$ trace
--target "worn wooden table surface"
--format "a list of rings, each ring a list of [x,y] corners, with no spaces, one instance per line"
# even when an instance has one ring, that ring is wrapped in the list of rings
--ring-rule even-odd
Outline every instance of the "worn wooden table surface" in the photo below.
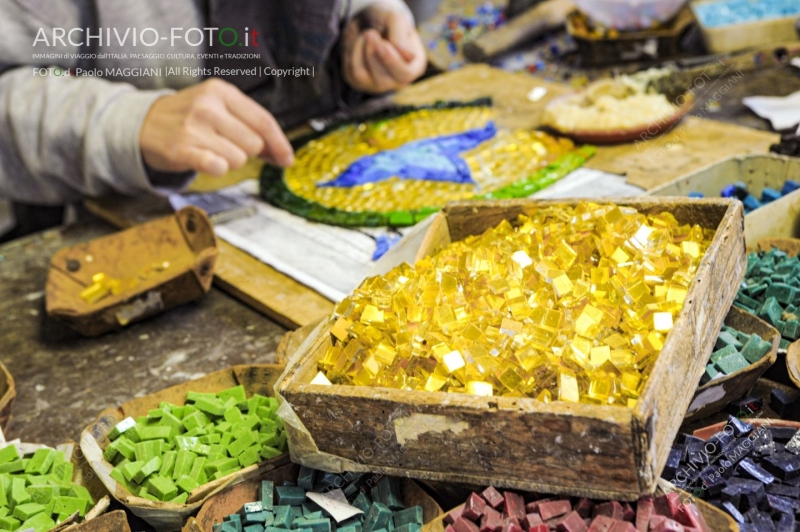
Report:
[[[114,230],[100,221],[60,231],[50,231],[0,246],[0,360],[7,365],[15,379],[18,393],[7,437],[54,445],[68,439],[78,440],[81,431],[102,409],[235,364],[274,363],[275,348],[285,332],[283,328],[215,288],[199,301],[173,310],[120,332],[91,339],[82,338],[45,316],[43,292],[50,259],[57,249],[109,233]]]

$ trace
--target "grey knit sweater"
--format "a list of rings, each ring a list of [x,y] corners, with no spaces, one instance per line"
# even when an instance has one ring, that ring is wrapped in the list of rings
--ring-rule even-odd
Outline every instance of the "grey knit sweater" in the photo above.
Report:
[[[0,0],[0,198],[35,204],[62,204],[111,192],[135,194],[182,187],[192,176],[180,175],[151,175],[144,166],[137,141],[143,120],[154,100],[166,93],[202,81],[213,68],[261,68],[259,76],[219,73],[253,96],[287,125],[322,109],[333,101],[331,69],[328,61],[337,39],[347,0]],[[263,76],[266,68],[314,67],[314,76],[287,77]],[[201,58],[198,54],[234,52],[260,56],[255,59],[230,60]],[[352,13],[375,0],[361,0],[352,4]],[[257,48],[251,42],[253,28],[258,30]],[[228,47],[236,34],[239,43]],[[401,5],[400,0],[379,0]],[[235,30],[220,34],[227,26]],[[217,32],[202,28],[217,27]]]

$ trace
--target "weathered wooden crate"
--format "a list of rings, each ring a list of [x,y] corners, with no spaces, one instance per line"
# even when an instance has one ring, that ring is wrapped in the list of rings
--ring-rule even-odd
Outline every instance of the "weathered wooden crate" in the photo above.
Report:
[[[724,324],[747,334],[757,334],[763,339],[770,342],[772,346],[769,352],[760,360],[739,371],[707,383],[697,388],[684,420],[685,423],[698,420],[720,411],[733,401],[742,397],[750,391],[758,379],[776,362],[780,338],[780,333],[773,327],[766,322],[736,307],[731,307],[725,319]]]
[[[696,11],[697,5],[705,3],[711,3],[718,0],[698,0],[689,4],[695,14],[695,18],[709,53],[719,54],[752,48],[771,43],[796,41],[798,37],[794,27],[797,16],[788,16],[745,22],[718,27],[708,27],[703,24]]]
[[[546,404],[527,398],[487,397],[351,386],[325,386],[308,384],[317,371],[317,363],[332,340],[326,323],[298,349],[275,390],[287,401],[282,406],[293,460],[318,469],[367,471],[379,469],[393,475],[610,499],[636,499],[641,493],[652,493],[707,360],[707,355],[744,274],[745,248],[742,235],[743,213],[741,203],[723,199],[691,200],[684,198],[628,198],[607,200],[646,213],[670,212],[682,223],[695,223],[718,231],[693,280],[684,305],[635,409],[557,402]],[[541,207],[580,201],[509,200],[451,203],[429,223],[426,234],[412,237],[412,249],[400,249],[390,257],[397,263],[429,255],[440,246],[481,232]]]
[[[185,504],[151,501],[133,494],[109,476],[114,466],[103,458],[103,453],[110,442],[107,435],[116,424],[126,418],[146,415],[149,410],[157,408],[162,401],[183,406],[188,391],[215,393],[234,386],[243,385],[248,397],[255,393],[272,397],[275,384],[284,367],[276,365],[254,365],[250,366],[234,366],[228,369],[211,373],[199,379],[189,381],[125,403],[118,407],[105,409],[93,423],[82,432],[80,446],[86,460],[108,490],[115,498],[148,523],[159,532],[179,530],[190,515],[194,514],[207,499],[227,487],[257,476],[289,462],[288,453],[251,466],[200,486],[193,491]]]
[[[724,187],[737,181],[743,181],[754,196],[759,197],[764,188],[769,187],[780,191],[787,179],[800,181],[800,159],[774,154],[764,154],[730,158],[702,169],[691,175],[665,184],[650,191],[647,195],[660,196],[674,196],[687,195],[691,192],[701,192],[707,197],[718,197]],[[748,247],[754,247],[762,238],[775,237],[800,237],[800,191],[795,191],[746,215],[744,232]]]
[[[222,522],[223,517],[239,511],[245,503],[258,500],[261,480],[272,480],[276,485],[280,485],[285,481],[295,482],[300,468],[297,464],[287,464],[271,471],[266,472],[258,477],[229,488],[209,499],[202,507],[196,517],[190,517],[183,529],[183,532],[212,532],[213,525]],[[401,479],[401,486],[403,501],[408,507],[418,505],[423,507],[423,516],[425,523],[438,522],[443,513],[441,508],[432,497],[425,492],[417,483],[410,479]],[[445,529],[440,522],[438,528],[434,527],[430,532],[441,532]]]

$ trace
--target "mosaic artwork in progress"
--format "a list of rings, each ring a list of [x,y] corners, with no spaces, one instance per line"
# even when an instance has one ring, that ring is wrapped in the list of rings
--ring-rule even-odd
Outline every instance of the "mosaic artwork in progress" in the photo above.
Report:
[[[483,234],[450,244],[412,266],[403,263],[383,276],[369,278],[335,309],[331,334],[335,340],[319,363],[320,372],[313,382],[497,396],[534,397],[546,403],[553,400],[634,406],[669,332],[682,307],[687,291],[715,232],[698,226],[682,225],[668,212],[647,216],[630,207],[583,202],[575,206],[562,205],[538,209],[530,218],[521,215],[514,225],[504,222]]]
[[[320,133],[296,142],[296,162],[291,168],[283,170],[267,165],[261,175],[261,193],[267,201],[310,220],[341,226],[410,226],[437,211],[449,201],[483,198],[509,198],[526,197],[551,184],[582,165],[595,151],[588,145],[577,150],[571,141],[532,130],[509,130],[494,125],[492,108],[488,100],[469,103],[443,103],[428,107],[407,107],[389,110],[360,121],[335,125]]]

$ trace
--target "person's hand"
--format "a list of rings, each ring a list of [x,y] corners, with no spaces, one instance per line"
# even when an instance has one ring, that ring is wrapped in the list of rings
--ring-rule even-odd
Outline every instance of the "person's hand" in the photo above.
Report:
[[[251,156],[259,155],[270,163],[285,167],[293,165],[293,149],[277,122],[269,112],[232,85],[219,79],[211,79],[197,85],[160,98],[154,102],[145,119],[139,137],[141,152],[146,164],[154,170],[166,172],[181,172],[193,170],[221,177],[230,170],[242,167]]]
[[[398,89],[412,82],[425,72],[427,58],[423,44],[408,13],[392,7],[391,4],[377,3],[366,8],[347,25],[343,37],[343,70],[345,81],[356,90],[371,93],[381,93]]]

